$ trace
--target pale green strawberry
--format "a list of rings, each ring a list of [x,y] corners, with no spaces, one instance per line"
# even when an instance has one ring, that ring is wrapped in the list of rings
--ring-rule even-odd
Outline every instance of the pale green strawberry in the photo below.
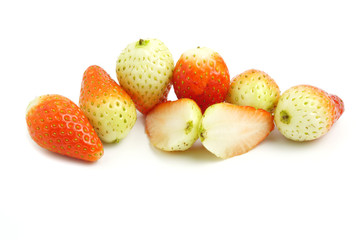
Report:
[[[255,108],[259,108],[271,112],[275,109],[277,103],[280,96],[280,90],[278,86],[275,82],[269,75],[262,71],[252,69],[238,75],[232,79],[229,91],[226,100],[227,102],[242,106],[251,106]]]
[[[199,128],[202,115],[201,110],[194,100],[183,98],[178,100],[160,103],[147,114],[145,122],[146,132],[152,144],[159,149],[166,151],[182,151],[186,150],[192,146],[199,136]]]
[[[88,119],[102,141],[107,143],[118,142],[126,136],[135,124],[137,118],[135,105],[126,92],[99,66],[91,66],[84,72],[80,98],[80,107]]]
[[[344,106],[342,100],[338,97],[334,95],[330,95],[321,89],[313,86],[305,85],[299,85],[290,88],[281,95],[275,111],[274,120],[279,131],[287,138],[296,141],[307,141],[316,139],[327,133],[338,118],[340,117],[344,110]]]
[[[145,114],[151,110],[156,105],[161,102],[166,100],[169,91],[171,87],[171,81],[174,67],[174,63],[172,55],[164,43],[156,39],[149,39],[145,40],[141,39],[140,40],[129,44],[122,52],[118,58],[116,68],[117,78],[120,84],[133,100],[137,108],[141,113]]]

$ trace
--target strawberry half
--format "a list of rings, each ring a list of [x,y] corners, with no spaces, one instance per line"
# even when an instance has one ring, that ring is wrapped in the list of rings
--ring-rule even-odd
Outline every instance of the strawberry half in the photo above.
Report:
[[[146,132],[152,144],[159,149],[166,151],[182,151],[186,150],[192,146],[199,136],[199,128],[202,115],[201,110],[193,100],[184,98],[182,99],[158,104],[152,111],[147,114],[145,122]]]
[[[200,138],[202,143],[210,152],[223,159],[228,158],[245,153],[252,149],[265,139],[274,128],[273,119],[272,114],[262,109],[258,109],[248,106],[239,106],[227,103],[218,103],[208,108],[205,112],[202,119],[200,130]]]
[[[135,124],[137,117],[135,105],[129,96],[101,67],[95,65],[87,68],[83,76],[80,98],[80,107],[91,123],[101,140],[108,143],[118,142],[122,139],[125,138]]]
[[[103,154],[103,145],[86,117],[77,105],[67,98],[59,95],[44,95],[34,99],[28,106],[26,114],[26,120],[30,136],[38,145],[50,151],[71,157],[88,161],[97,161]]]
[[[187,51],[182,54],[175,67],[172,81],[174,86],[174,90],[178,98],[191,98],[197,103],[203,112],[211,105],[216,103],[223,102],[229,89],[230,81],[229,71],[222,57],[217,52],[205,47],[199,47]]]

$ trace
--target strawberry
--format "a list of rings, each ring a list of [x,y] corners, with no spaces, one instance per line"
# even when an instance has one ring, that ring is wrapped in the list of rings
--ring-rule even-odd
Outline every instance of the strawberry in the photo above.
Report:
[[[333,122],[334,123],[338,120],[343,113],[345,109],[344,108],[344,104],[342,100],[343,99],[339,99],[341,98],[337,96],[332,94],[329,94],[329,95],[333,102],[335,106],[335,111],[334,115],[335,115]]]
[[[80,98],[80,107],[91,123],[101,140],[108,143],[118,142],[126,136],[135,124],[137,118],[135,105],[127,93],[100,67],[94,65],[86,69],[83,76]]]
[[[238,75],[232,79],[229,91],[226,100],[227,102],[242,106],[251,106],[255,108],[260,108],[265,110],[271,112],[275,109],[277,103],[280,96],[280,90],[278,86],[275,82],[269,75],[262,71],[252,69]]]
[[[97,161],[103,154],[103,145],[86,117],[77,105],[67,98],[59,95],[44,95],[34,99],[28,106],[26,114],[26,121],[30,135],[35,142],[40,146],[50,151],[71,157],[88,161]]]
[[[274,128],[273,119],[272,114],[262,109],[258,109],[248,106],[239,106],[227,103],[219,103],[209,107],[205,112],[202,119],[200,129],[200,139],[202,143],[210,152],[223,159],[228,158],[245,153],[252,149],[265,139]]]
[[[145,114],[151,110],[156,105],[161,102],[166,100],[171,86],[171,81],[174,65],[172,55],[164,43],[156,39],[150,39],[146,40],[140,39],[139,41],[129,44],[122,52],[118,58],[116,66],[117,78],[120,84],[133,100],[137,108],[141,113]]]
[[[216,52],[206,47],[197,48],[185,51],[177,62],[174,70],[172,83],[173,82],[175,93],[178,98],[191,98],[198,104],[203,112],[211,105],[216,103],[223,102],[228,91],[230,82],[230,78],[228,69],[222,57]]]
[[[199,136],[199,127],[202,115],[201,111],[197,104],[191,99],[184,98],[176,101],[171,101],[159,104],[150,112],[146,116],[145,122],[146,132],[152,144],[159,149],[166,151],[183,151],[191,147],[198,138]]]
[[[327,133],[344,111],[344,106],[342,100],[338,97],[334,95],[330,95],[323,90],[313,86],[307,85],[299,85],[290,88],[281,95],[275,112],[274,119],[278,130],[286,137],[295,141],[307,141],[316,139]]]

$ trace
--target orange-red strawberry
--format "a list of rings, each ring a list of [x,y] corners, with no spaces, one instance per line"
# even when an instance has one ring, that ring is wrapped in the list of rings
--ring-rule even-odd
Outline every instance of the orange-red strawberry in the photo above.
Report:
[[[175,67],[173,75],[173,83],[175,92],[178,98],[190,98],[197,102],[203,113],[210,105],[224,101],[229,89],[230,81],[229,71],[222,57],[216,52],[208,48],[203,47],[189,50],[182,54]]]
[[[35,142],[42,147],[50,151],[71,157],[88,161],[97,161],[103,154],[103,145],[86,117],[78,106],[67,98],[60,95],[44,95],[34,99],[28,106],[26,114],[26,121],[30,135]]]
[[[108,143],[114,142],[118,142],[125,137],[126,137],[134,125],[137,119],[136,108],[130,97],[101,67],[95,65],[87,68],[83,76],[80,98],[80,107],[91,123],[101,140]]]

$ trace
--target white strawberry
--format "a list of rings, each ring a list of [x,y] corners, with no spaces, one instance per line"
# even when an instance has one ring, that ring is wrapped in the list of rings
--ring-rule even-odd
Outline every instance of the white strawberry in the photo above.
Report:
[[[94,128],[101,140],[108,143],[117,142],[126,137],[134,125],[137,118],[135,105],[126,92],[99,66],[93,65],[86,69],[84,73],[83,78],[80,96],[80,107]]]
[[[238,75],[232,79],[229,91],[226,100],[227,102],[242,106],[251,106],[255,108],[260,108],[270,112],[272,112],[275,108],[280,96],[280,90],[278,86],[275,82],[269,75],[262,71],[252,69],[244,72]]]
[[[181,151],[188,150],[199,137],[199,128],[202,115],[201,110],[195,102],[191,99],[183,98],[183,99],[161,103],[146,115],[145,125],[147,134],[152,144],[159,149],[166,151]]]
[[[239,106],[227,103],[219,103],[209,107],[205,112],[203,116],[200,128],[200,138],[203,144],[210,152],[223,159],[228,158],[245,153],[252,149],[265,139],[274,127],[272,114],[262,109],[258,109],[248,106]]]
[[[120,84],[133,100],[137,108],[141,113],[145,114],[151,110],[157,104],[166,100],[169,91],[171,87],[171,81],[174,67],[174,63],[172,55],[164,43],[156,39],[149,39],[145,40],[141,39],[140,40],[129,44],[122,52],[118,58],[116,68],[117,77]]]
[[[278,130],[287,138],[296,141],[307,141],[316,139],[327,133],[335,122],[339,119],[344,110],[344,104],[342,100],[335,95],[330,95],[323,90],[313,86],[307,85],[299,85],[290,88],[283,93],[280,98],[275,112],[274,119]]]

